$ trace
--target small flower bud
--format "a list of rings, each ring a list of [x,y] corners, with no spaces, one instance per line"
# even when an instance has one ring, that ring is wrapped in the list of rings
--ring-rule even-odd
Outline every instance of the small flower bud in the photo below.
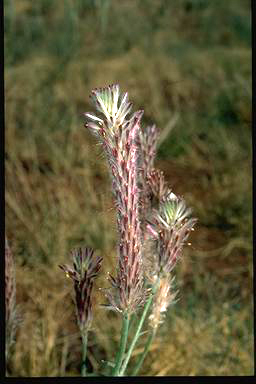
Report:
[[[94,249],[86,247],[87,248],[78,248],[71,251],[71,255],[73,260],[73,268],[67,265],[60,265],[59,267],[65,271],[66,276],[70,277],[73,281],[75,293],[75,298],[77,317],[78,325],[80,329],[81,333],[86,332],[90,327],[92,320],[92,310],[91,295],[93,284],[93,280],[97,275],[99,271],[101,266],[102,258],[100,257],[93,258]]]

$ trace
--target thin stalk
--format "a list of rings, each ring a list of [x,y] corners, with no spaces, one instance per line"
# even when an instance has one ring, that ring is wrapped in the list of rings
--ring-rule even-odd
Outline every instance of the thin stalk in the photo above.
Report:
[[[86,375],[86,360],[87,348],[87,344],[88,334],[87,332],[83,334],[82,335],[82,361],[81,374],[84,378]]]
[[[118,353],[117,354],[115,366],[113,370],[113,376],[119,376],[119,371],[121,366],[125,351],[127,342],[129,326],[129,323],[130,319],[128,314],[126,312],[123,316],[123,322],[122,327],[120,344]]]
[[[130,321],[129,326],[130,328],[136,320],[136,316],[133,312],[130,317]]]
[[[146,316],[151,305],[153,299],[153,295],[151,295],[145,305],[144,310],[141,317],[134,337],[132,341],[121,369],[119,375],[119,376],[123,376],[124,373],[129,361],[135,345],[140,335],[141,329],[145,320]]]
[[[155,331],[151,331],[149,335],[146,343],[144,349],[143,353],[141,354],[138,360],[132,373],[132,376],[136,376],[139,371],[147,353],[148,353],[148,351],[156,332]]]

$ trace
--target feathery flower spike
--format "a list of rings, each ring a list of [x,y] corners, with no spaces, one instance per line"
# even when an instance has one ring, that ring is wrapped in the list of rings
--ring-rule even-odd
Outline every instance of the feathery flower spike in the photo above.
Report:
[[[67,277],[71,278],[73,281],[75,293],[75,297],[76,309],[78,325],[82,334],[86,332],[90,328],[92,320],[92,309],[91,294],[93,286],[93,282],[94,278],[96,278],[101,266],[102,258],[100,257],[93,258],[94,249],[87,247],[83,248],[78,248],[71,251],[71,255],[73,260],[73,268],[66,264],[58,266],[65,271]]]
[[[141,228],[139,216],[139,199],[140,195],[139,182],[139,169],[138,165],[139,157],[138,137],[140,132],[140,120],[144,111],[137,111],[132,116],[128,117],[131,111],[131,103],[129,102],[127,93],[121,95],[118,84],[104,88],[92,90],[91,97],[97,109],[101,113],[102,117],[94,116],[90,113],[85,113],[86,118],[90,120],[86,125],[98,139],[102,146],[108,161],[109,169],[112,180],[112,186],[117,208],[117,225],[119,237],[118,242],[118,266],[116,278],[111,278],[113,289],[111,293],[108,289],[106,294],[110,302],[110,307],[118,311],[132,313],[136,311],[140,304],[142,304],[145,298],[143,287],[143,276],[141,254],[142,243],[141,234]]]
[[[171,279],[171,273],[181,255],[183,246],[186,242],[190,232],[193,228],[197,219],[191,218],[191,209],[186,207],[185,201],[171,192],[168,192],[163,198],[158,210],[153,208],[152,220],[147,225],[148,232],[154,244],[152,253],[154,257],[149,261],[148,276],[153,285],[158,279],[159,285],[154,299],[152,312],[149,319],[152,327],[156,329],[163,319],[163,315],[166,311],[169,305],[174,302],[177,292],[172,292],[173,280],[173,276]]]

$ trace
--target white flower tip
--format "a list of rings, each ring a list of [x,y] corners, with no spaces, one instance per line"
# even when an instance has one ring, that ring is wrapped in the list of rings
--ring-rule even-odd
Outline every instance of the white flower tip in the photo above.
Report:
[[[176,200],[179,198],[172,192],[170,192],[169,196],[168,194],[168,199],[172,200]]]

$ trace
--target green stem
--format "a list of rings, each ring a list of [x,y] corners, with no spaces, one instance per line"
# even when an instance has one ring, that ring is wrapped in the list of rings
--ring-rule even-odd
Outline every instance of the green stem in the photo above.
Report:
[[[82,361],[81,374],[84,378],[86,375],[86,362],[87,346],[87,332],[83,334],[82,335]]]
[[[119,376],[119,372],[122,362],[126,347],[128,335],[129,325],[129,316],[126,312],[123,316],[123,322],[122,327],[120,344],[118,353],[117,354],[115,366],[113,370],[113,376]]]
[[[132,352],[137,341],[140,335],[140,332],[147,314],[150,307],[153,299],[153,295],[151,295],[145,305],[144,310],[140,319],[136,332],[129,349],[119,374],[119,376],[123,376],[124,373],[130,359]]]
[[[142,354],[140,356],[132,373],[132,376],[136,376],[140,369],[143,362],[148,351],[152,341],[155,335],[155,331],[151,331],[149,335]]]

